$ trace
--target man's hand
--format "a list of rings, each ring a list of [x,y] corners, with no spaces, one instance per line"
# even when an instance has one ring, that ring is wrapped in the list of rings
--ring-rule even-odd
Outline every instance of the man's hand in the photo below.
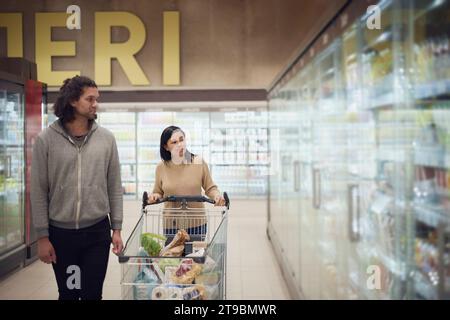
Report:
[[[112,240],[113,248],[112,250],[114,254],[118,255],[122,252],[124,245],[123,247],[123,242],[121,236],[120,230],[115,230],[113,231]]]
[[[38,245],[38,256],[41,261],[48,264],[53,263],[57,264],[56,263],[56,254],[54,249],[48,237],[44,237],[39,239],[37,243]]]

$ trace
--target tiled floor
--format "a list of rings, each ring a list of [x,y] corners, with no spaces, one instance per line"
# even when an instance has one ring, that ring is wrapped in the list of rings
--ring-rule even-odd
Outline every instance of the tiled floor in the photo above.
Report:
[[[229,216],[228,236],[227,299],[264,299],[268,300],[279,299],[290,299],[289,294],[274,256],[265,232],[266,226],[267,204],[265,200],[259,201],[255,200],[249,201],[237,200],[232,203]],[[0,281],[0,300],[9,299],[57,299],[58,295],[56,284],[51,266],[37,261],[29,266],[17,271]],[[120,265],[116,256],[111,254],[106,278],[104,284],[103,299],[121,299],[120,274]],[[140,216],[139,202],[131,201],[125,201],[124,205],[125,213],[124,217],[123,236],[124,242],[128,237]]]

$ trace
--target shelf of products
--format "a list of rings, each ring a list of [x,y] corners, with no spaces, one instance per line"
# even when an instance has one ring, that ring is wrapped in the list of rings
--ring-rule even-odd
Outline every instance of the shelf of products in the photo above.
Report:
[[[134,192],[136,198],[140,198],[140,194],[153,188],[155,167],[160,161],[159,141],[163,129],[170,125],[179,126],[185,132],[189,150],[193,153],[202,157],[209,164],[214,180],[221,190],[229,192],[230,196],[252,197],[267,195],[267,179],[260,177],[261,173],[268,168],[268,149],[267,112],[248,110],[244,111],[220,112],[158,112],[114,113],[106,112],[99,115],[99,123],[112,131],[116,137],[122,169],[125,193],[131,196]],[[248,173],[244,175],[239,174],[238,166],[243,166]]]
[[[448,31],[450,1],[410,1],[390,0],[378,2],[382,17],[380,29],[366,28],[367,16],[364,12],[326,47],[323,42],[325,36],[333,34],[346,19],[337,19],[297,61],[269,93],[269,136],[272,162],[275,169],[269,179],[271,204],[268,225],[275,230],[270,236],[276,238],[286,252],[299,251],[301,269],[306,270],[300,279],[289,278],[293,293],[298,287],[305,298],[332,297],[336,287],[345,299],[444,299],[450,296],[450,107],[450,44]],[[380,290],[368,290],[366,283],[368,266],[378,266],[381,274]],[[339,253],[343,265],[335,264],[324,244],[330,244],[334,238],[337,245],[330,250]],[[309,248],[290,242],[298,232],[302,234],[308,233]],[[320,271],[331,267],[340,275],[342,283],[337,284]],[[334,229],[323,224],[324,216],[334,215],[338,222]],[[297,125],[290,124],[290,120],[299,118]],[[291,265],[283,271],[295,270],[295,265]],[[298,158],[303,165],[295,167]],[[316,267],[301,262],[306,260]],[[298,222],[292,217],[301,217]],[[320,283],[315,288],[311,283]]]
[[[124,196],[128,198],[135,196],[137,196],[136,191],[136,143],[135,145],[136,138],[135,115],[131,113],[102,112],[98,114],[98,123],[112,132],[115,136],[119,155],[119,159],[121,163],[121,168],[122,184],[124,192]]]
[[[24,217],[25,213],[24,209],[25,189],[24,175],[25,171],[24,135],[25,113],[24,87],[0,79],[0,256],[5,257],[14,249],[24,243],[25,223]]]

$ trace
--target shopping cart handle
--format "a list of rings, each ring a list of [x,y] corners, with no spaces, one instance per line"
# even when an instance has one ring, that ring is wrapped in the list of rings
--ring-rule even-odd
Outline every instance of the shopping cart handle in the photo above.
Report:
[[[206,197],[201,195],[197,196],[183,195],[179,196],[169,196],[164,199],[169,202],[207,202],[213,204],[216,202]]]
[[[223,195],[225,200],[225,205],[227,208],[228,211],[230,207],[230,200],[228,196],[227,191],[226,193],[225,191]]]
[[[149,203],[148,193],[144,191],[143,195],[143,199],[142,203],[143,209],[148,205],[159,204],[159,203],[168,202],[180,202],[184,203],[193,202],[207,202],[215,205],[215,201],[201,195],[197,196],[184,195],[180,196],[170,196],[159,199],[155,202],[153,203]],[[226,192],[224,192],[225,205],[229,210],[230,202],[229,198]]]
[[[153,203],[149,203],[149,200],[148,193],[146,192],[143,193],[142,203],[142,207],[144,210],[146,206],[149,205],[153,205],[161,203],[168,201],[167,198],[167,197],[162,199],[158,199],[154,202]]]

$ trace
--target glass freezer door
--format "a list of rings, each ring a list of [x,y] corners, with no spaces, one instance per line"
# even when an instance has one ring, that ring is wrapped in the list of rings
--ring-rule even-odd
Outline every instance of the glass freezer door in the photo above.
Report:
[[[24,114],[23,87],[0,80],[0,255],[4,254],[9,251],[24,243],[24,133]]]
[[[299,170],[300,174],[300,231],[300,287],[306,299],[320,299],[320,293],[321,280],[319,272],[320,255],[317,249],[317,244],[319,240],[317,212],[315,206],[318,200],[320,185],[318,171],[315,166],[314,161],[314,149],[315,113],[317,106],[317,82],[315,65],[311,64],[304,69],[301,73],[300,85],[299,114],[299,153],[298,157],[300,166]]]
[[[367,16],[362,17],[359,23],[359,33],[360,41],[358,46],[361,62],[363,92],[361,114],[368,111],[368,119],[374,119],[376,134],[375,138],[376,154],[376,186],[372,191],[370,183],[364,188],[360,188],[361,206],[361,237],[359,245],[361,272],[364,276],[360,284],[364,297],[371,299],[406,299],[406,289],[408,234],[407,226],[408,212],[405,203],[407,195],[407,182],[406,175],[408,168],[406,160],[408,147],[408,141],[404,139],[404,133],[408,131],[408,125],[400,120],[405,97],[403,88],[407,83],[404,77],[404,45],[406,36],[402,27],[402,12],[399,1],[382,1],[379,5],[381,9],[381,29],[367,29]]]
[[[299,142],[299,119],[298,115],[299,107],[299,92],[300,82],[297,75],[281,92],[282,103],[280,105],[280,141],[281,175],[280,186],[282,190],[280,194],[281,200],[280,207],[281,211],[282,231],[280,235],[281,240],[284,246],[286,261],[286,268],[292,277],[295,285],[299,284],[300,273],[298,268],[299,264],[299,258],[300,234],[298,229],[299,223],[299,211],[300,207],[299,202],[300,183]]]
[[[407,121],[411,129],[409,136],[413,147],[411,164],[413,169],[411,171],[413,183],[410,197],[414,216],[410,240],[411,246],[411,265],[410,280],[413,288],[410,298],[417,299],[450,299],[450,154],[450,50],[449,46],[450,32],[450,2],[437,0],[433,1],[411,1],[408,11],[411,40],[411,47],[407,55],[412,86],[408,108],[404,112],[405,116],[403,121]]]

